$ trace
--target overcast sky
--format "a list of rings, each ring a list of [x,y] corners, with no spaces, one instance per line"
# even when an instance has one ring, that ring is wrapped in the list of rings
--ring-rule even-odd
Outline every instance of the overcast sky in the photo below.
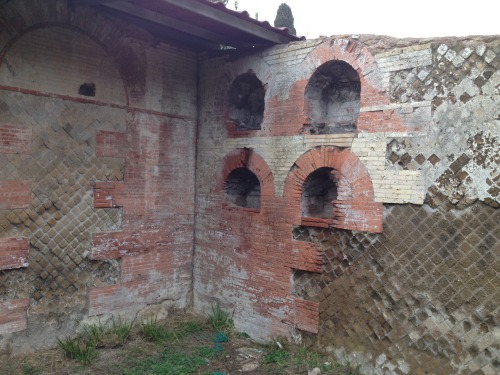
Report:
[[[291,8],[295,20],[294,24],[298,35],[313,39],[322,34],[326,36],[344,34],[371,34],[386,35],[398,37],[426,37],[449,36],[486,35],[500,34],[500,0],[417,0],[411,1],[397,0],[359,0],[355,1],[337,0],[238,0],[238,10],[247,10],[253,18],[258,11],[259,20],[268,20],[272,26],[280,3],[286,2]],[[234,10],[234,0],[229,0],[227,7]]]

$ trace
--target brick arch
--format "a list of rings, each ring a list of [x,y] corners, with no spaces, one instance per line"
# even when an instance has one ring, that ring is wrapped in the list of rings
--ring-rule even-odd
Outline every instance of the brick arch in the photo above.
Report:
[[[382,74],[378,67],[374,58],[367,48],[357,41],[352,39],[340,38],[342,39],[327,40],[318,46],[308,54],[302,65],[304,70],[305,81],[302,85],[304,98],[305,98],[305,90],[308,82],[318,68],[329,61],[342,61],[347,63],[356,70],[359,76],[361,85],[360,100],[361,111],[357,121],[357,131],[377,132],[384,131],[405,131],[407,130],[399,114],[392,110],[365,110],[370,107],[384,106],[390,104],[390,98],[382,84],[383,80]],[[309,113],[307,101],[304,100],[303,113],[307,115]],[[308,122],[306,117],[304,123]]]
[[[285,181],[284,196],[288,204],[288,217],[296,224],[310,225],[371,232],[382,232],[383,212],[383,204],[374,201],[373,185],[367,169],[357,156],[349,150],[332,147],[321,146],[308,151],[297,159]],[[307,219],[301,218],[301,200],[305,182],[311,173],[322,167],[332,168],[337,181],[337,198],[333,203],[333,219]]]
[[[261,210],[274,199],[275,195],[274,177],[269,167],[264,159],[257,153],[253,150],[248,148],[241,148],[233,151],[225,156],[223,160],[223,164],[221,176],[217,181],[216,192],[221,193],[223,192],[225,183],[231,172],[238,168],[247,168],[256,175],[260,183],[261,191]]]

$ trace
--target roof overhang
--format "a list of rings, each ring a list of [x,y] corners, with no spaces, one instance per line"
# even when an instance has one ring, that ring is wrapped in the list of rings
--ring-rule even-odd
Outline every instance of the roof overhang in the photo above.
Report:
[[[213,3],[207,0],[70,0],[74,6],[84,5],[98,8],[147,29],[158,38],[179,44],[198,51],[217,50],[222,46],[240,49],[246,49],[267,47],[277,44],[282,44],[302,39],[288,33],[287,29],[273,28],[267,21],[261,22],[250,17],[247,12],[239,12],[228,9],[221,3]]]

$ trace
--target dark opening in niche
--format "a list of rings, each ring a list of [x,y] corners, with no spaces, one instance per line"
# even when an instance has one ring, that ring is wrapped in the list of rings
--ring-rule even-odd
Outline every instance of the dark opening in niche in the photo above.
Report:
[[[79,95],[94,97],[96,92],[96,87],[94,83],[84,83],[80,86],[79,91]]]
[[[336,200],[337,196],[337,186],[335,177],[332,172],[332,168],[323,167],[316,170],[309,175],[304,184],[304,187],[302,195],[302,215],[306,217],[331,218],[333,217],[333,210],[332,201]]]
[[[235,123],[237,130],[260,130],[263,119],[264,110],[265,102],[264,104],[265,91],[261,81],[252,73],[246,73],[237,77],[233,82],[229,90],[229,119]]]
[[[343,61],[330,61],[320,66],[310,79],[306,88],[305,95],[309,110],[309,117],[311,121],[311,133],[316,134],[329,134],[355,131],[360,109],[360,96],[361,86],[359,76],[355,69],[347,63]]]
[[[260,182],[255,174],[245,167],[234,169],[229,175],[225,184],[225,190],[227,198],[230,202],[238,206],[247,208],[260,209],[260,193],[261,191]]]

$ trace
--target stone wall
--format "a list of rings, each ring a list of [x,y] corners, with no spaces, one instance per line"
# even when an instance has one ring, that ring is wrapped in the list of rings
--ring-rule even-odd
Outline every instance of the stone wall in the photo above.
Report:
[[[201,312],[217,301],[234,313],[236,327],[263,341],[277,335],[287,335],[336,354],[339,359],[361,364],[365,373],[494,373],[499,371],[499,271],[498,204],[500,44],[498,37],[427,40],[404,40],[365,36],[313,39],[276,47],[247,58],[204,58],[201,69],[200,110],[196,188],[196,217],[194,275],[194,308]],[[359,112],[353,132],[336,126],[324,132],[307,92],[312,76],[315,87],[331,61],[347,62],[360,76]],[[229,116],[229,89],[238,76],[253,74],[265,88],[265,109],[260,129],[238,129]],[[316,170],[329,171],[338,188],[331,217],[315,217],[301,208],[308,177]],[[234,170],[246,169],[260,180],[260,209],[235,206],[227,194],[226,180]],[[328,95],[328,81],[314,96]],[[357,109],[350,104],[345,111]]]
[[[161,43],[147,32],[86,6],[69,7],[64,0],[44,1],[3,1],[0,16],[0,355],[53,345],[57,337],[74,333],[85,322],[118,316],[130,321],[144,314],[161,314],[173,307],[205,312],[214,302],[233,312],[236,328],[263,342],[282,334],[360,364],[365,373],[497,373],[500,366],[498,209],[499,205],[500,43],[498,37],[451,38],[436,40],[401,40],[371,36],[323,38],[277,46],[246,57],[236,57],[230,49],[210,57]]]
[[[54,345],[57,338],[74,333],[82,322],[98,317],[104,322],[113,315],[132,321],[146,307],[158,313],[171,307],[185,308],[191,300],[191,275],[194,211],[194,177],[196,118],[196,57],[193,53],[160,43],[144,31],[87,7],[69,7],[66,1],[2,1],[0,19],[0,354]]]

